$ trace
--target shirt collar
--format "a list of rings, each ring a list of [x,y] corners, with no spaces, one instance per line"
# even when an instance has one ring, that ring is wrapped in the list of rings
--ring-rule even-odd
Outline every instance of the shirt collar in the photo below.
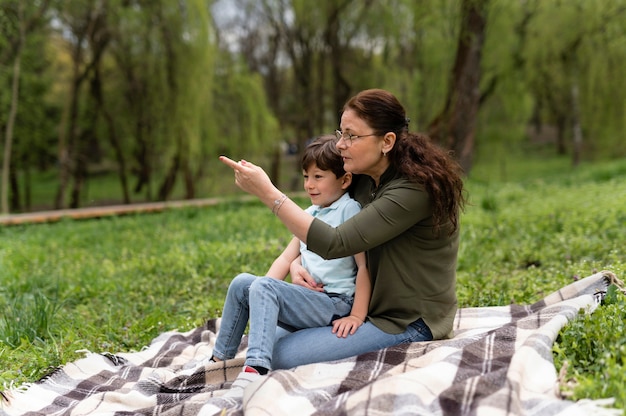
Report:
[[[313,205],[312,214],[312,215],[316,215],[318,213],[322,211],[326,211],[335,210],[347,199],[350,198],[348,192],[345,192],[340,198],[333,202],[330,206],[326,207],[322,207],[318,205]]]
[[[387,168],[380,177],[378,185],[375,189],[380,189],[382,185],[383,185],[389,182],[394,179],[398,175],[398,171],[393,165],[389,165]],[[375,187],[375,184],[374,179],[369,176],[368,177],[371,184],[371,187]]]
[[[396,177],[398,173],[397,169],[393,165],[389,165],[387,169],[385,171],[381,176],[379,182],[379,187],[381,186],[380,185],[390,181]]]

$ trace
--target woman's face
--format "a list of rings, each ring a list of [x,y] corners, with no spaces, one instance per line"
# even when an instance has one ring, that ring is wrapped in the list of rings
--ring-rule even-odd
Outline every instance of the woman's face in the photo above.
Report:
[[[337,146],[342,156],[346,172],[350,172],[356,174],[364,174],[370,176],[378,183],[379,178],[389,165],[388,158],[383,155],[383,150],[384,142],[382,136],[378,136],[372,135],[375,131],[363,119],[359,118],[353,110],[348,109],[342,114],[340,126],[340,130],[345,134],[366,137],[353,138],[351,146],[348,140],[342,139],[338,141]]]

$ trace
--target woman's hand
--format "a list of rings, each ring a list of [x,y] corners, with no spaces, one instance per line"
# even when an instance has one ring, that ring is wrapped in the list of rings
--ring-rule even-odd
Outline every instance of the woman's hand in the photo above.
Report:
[[[267,195],[275,188],[266,172],[262,168],[244,160],[236,162],[225,156],[220,156],[219,160],[234,170],[235,176],[235,182],[238,187],[244,191],[253,195],[260,197]]]
[[[283,223],[296,238],[306,243],[307,236],[310,226],[314,219],[314,217],[304,211],[277,188],[274,185],[267,174],[262,168],[244,160],[236,162],[225,156],[220,156],[219,160],[226,165],[233,169],[235,174],[235,182],[238,187],[244,191],[255,196],[278,216]]]
[[[290,270],[291,280],[293,284],[299,285],[304,287],[318,292],[324,292],[324,287],[322,283],[317,283],[315,280],[301,264],[298,260],[292,262],[290,266]]]
[[[364,322],[359,318],[355,316],[351,315],[332,321],[333,327],[332,333],[336,333],[337,337],[341,337],[345,338],[349,335],[354,334],[357,330]]]

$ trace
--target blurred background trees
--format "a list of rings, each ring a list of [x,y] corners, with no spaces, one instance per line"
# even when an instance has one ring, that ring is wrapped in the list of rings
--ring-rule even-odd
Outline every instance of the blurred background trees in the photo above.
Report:
[[[529,143],[544,143],[542,151],[569,157],[573,166],[583,161],[626,156],[626,78],[623,74],[626,67],[626,0],[423,0],[105,0],[0,0],[0,146],[2,150],[2,212],[150,201],[211,196],[224,191],[217,158],[221,154],[263,162],[277,183],[299,174],[295,163],[289,166],[287,175],[279,170],[285,155],[297,153],[310,138],[337,129],[342,103],[361,89],[377,87],[393,91],[407,107],[412,129],[428,132],[439,144],[453,151],[469,175],[481,158],[513,154],[531,158]],[[93,186],[106,190],[96,193]]]

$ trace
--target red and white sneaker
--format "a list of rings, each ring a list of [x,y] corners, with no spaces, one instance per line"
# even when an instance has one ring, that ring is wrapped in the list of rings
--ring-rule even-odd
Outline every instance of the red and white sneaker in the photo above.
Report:
[[[233,382],[231,386],[229,391],[221,397],[236,398],[243,398],[243,394],[246,387],[252,382],[257,380],[263,376],[255,369],[251,367],[246,365]]]

